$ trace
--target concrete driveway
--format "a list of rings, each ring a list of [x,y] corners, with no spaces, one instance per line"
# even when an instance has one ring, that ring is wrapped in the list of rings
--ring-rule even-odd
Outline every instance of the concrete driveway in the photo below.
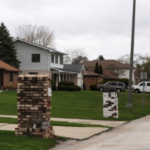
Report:
[[[70,140],[66,142],[64,142],[52,149],[53,150],[150,150],[150,116],[147,116],[142,118],[125,124],[117,127],[112,130],[93,137],[87,140],[80,141]]]

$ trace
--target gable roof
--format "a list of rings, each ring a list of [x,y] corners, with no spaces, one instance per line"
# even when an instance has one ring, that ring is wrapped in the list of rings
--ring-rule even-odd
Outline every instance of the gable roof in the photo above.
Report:
[[[81,64],[64,64],[64,70],[69,70],[67,71],[71,70],[69,71],[79,72],[77,73],[81,72],[81,71],[83,67],[83,65]]]
[[[37,43],[32,43],[28,41],[20,39],[15,39],[14,42],[15,42],[19,41],[24,43],[27,44],[40,48],[48,51],[52,53],[58,53],[63,55],[67,55],[66,54],[57,50],[47,47],[41,45],[35,44]]]
[[[0,60],[0,69],[3,69],[8,71],[17,72],[22,72],[20,70],[4,62]]]
[[[130,65],[129,64],[125,64],[118,62],[120,61],[112,60],[95,60],[91,61],[85,61],[80,64],[82,64],[87,68],[93,68],[94,69],[95,68],[95,64],[98,62],[99,65],[103,65],[101,66],[106,69],[107,67],[107,69],[111,67],[109,66],[113,66],[112,65],[117,67],[121,69],[129,69],[130,67]]]
[[[83,67],[85,67],[81,64],[74,64],[76,65],[72,64],[64,64],[64,68],[56,68],[52,67],[53,70],[55,70],[63,72],[67,72],[76,73],[80,73],[81,72]]]

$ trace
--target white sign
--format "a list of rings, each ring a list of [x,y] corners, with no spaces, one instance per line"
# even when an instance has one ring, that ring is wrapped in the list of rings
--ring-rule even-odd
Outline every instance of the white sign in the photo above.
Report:
[[[147,72],[141,72],[141,79],[147,79]]]
[[[48,96],[52,96],[52,92],[51,88],[48,88]]]

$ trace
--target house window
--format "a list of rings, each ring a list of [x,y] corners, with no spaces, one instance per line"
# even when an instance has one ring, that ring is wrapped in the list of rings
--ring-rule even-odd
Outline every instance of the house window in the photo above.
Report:
[[[32,54],[32,62],[40,62],[40,54]]]
[[[29,72],[29,74],[39,74],[36,72]]]
[[[60,59],[60,64],[63,64],[63,56],[61,56]]]
[[[58,55],[56,55],[55,58],[55,63],[58,64]]]
[[[54,63],[54,55],[52,53],[51,58],[51,63]]]
[[[10,82],[13,82],[13,72],[10,72]]]

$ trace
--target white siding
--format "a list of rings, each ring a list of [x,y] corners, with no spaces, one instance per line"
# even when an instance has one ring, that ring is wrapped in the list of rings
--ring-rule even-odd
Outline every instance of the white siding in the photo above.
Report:
[[[17,50],[17,57],[21,62],[20,66],[20,70],[30,70],[28,71],[33,70],[48,70],[48,59],[49,51],[45,50],[42,49],[28,44],[21,42],[17,41],[16,43],[15,41],[15,46]],[[38,63],[39,62],[33,63],[32,60],[32,54],[40,54],[40,62]]]
[[[123,69],[124,71],[124,75],[119,76],[119,78],[128,78],[129,80],[129,69]],[[134,71],[136,70],[133,70],[132,79],[133,83],[135,84]]]
[[[77,81],[77,85],[81,87],[82,89],[83,87],[83,75],[81,71],[79,74],[78,72],[77,79],[78,77]]]
[[[54,55],[54,63],[51,63],[51,61],[50,61],[51,65],[50,63],[51,66],[52,67],[57,68],[61,68],[62,69],[64,67],[63,64],[60,64],[60,59],[61,55],[58,54],[53,54]],[[58,56],[58,63],[56,65],[55,61],[56,55]],[[51,54],[51,55],[52,55],[52,54]]]

